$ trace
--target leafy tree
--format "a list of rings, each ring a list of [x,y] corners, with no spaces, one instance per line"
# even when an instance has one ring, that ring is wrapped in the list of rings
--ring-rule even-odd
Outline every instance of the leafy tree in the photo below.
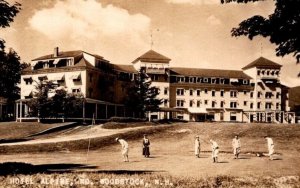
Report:
[[[49,97],[49,91],[54,89],[55,86],[54,86],[53,82],[49,81],[41,81],[35,85],[35,89],[36,91],[34,94],[34,98],[29,101],[28,104],[31,110],[30,113],[31,116],[35,116],[39,118],[42,118],[49,117],[49,112],[51,112],[51,101]]]
[[[70,117],[74,117],[82,114],[82,108],[83,98],[81,94],[69,94],[66,90],[62,89],[56,89],[57,85],[50,81],[41,81],[35,86],[36,92],[33,98],[27,103],[30,108],[30,116],[33,116],[41,118],[54,117],[54,118],[63,117],[65,118]],[[49,93],[55,93],[53,97],[49,97]]]
[[[145,112],[150,111],[157,111],[159,108],[159,106],[162,102],[162,100],[157,98],[157,96],[159,93],[159,89],[155,87],[151,86],[151,80],[149,79],[147,74],[142,70],[141,69],[138,73],[133,85],[128,91],[127,98],[125,102],[126,107],[137,113],[140,117],[144,118],[145,116]]]
[[[19,98],[19,94],[20,90],[17,84],[20,83],[21,70],[27,67],[29,65],[28,64],[20,62],[20,58],[16,52],[13,50],[11,48],[7,54],[4,50],[5,49],[0,49],[0,73],[1,71],[0,78],[0,85],[1,89],[0,92],[0,96],[7,98],[11,101],[15,100],[15,99]]]
[[[233,28],[231,32],[232,36],[238,37],[243,35],[248,37],[251,40],[256,36],[260,35],[264,37],[269,37],[271,43],[273,43],[277,46],[276,51],[276,56],[284,56],[292,53],[297,60],[298,64],[300,60],[300,10],[300,0],[275,0],[275,8],[274,13],[268,16],[268,18],[258,15],[256,15],[241,22],[237,28]],[[221,0],[221,3],[229,3],[233,2],[242,3],[255,2],[264,0]]]
[[[21,9],[21,4],[20,4],[16,2],[15,4],[11,5],[7,2],[3,0],[0,0],[0,27],[5,28],[10,26],[10,23],[14,21],[14,18]],[[4,40],[0,39],[0,49],[4,49]]]
[[[0,96],[3,97],[8,98],[9,101],[12,101],[18,98],[19,94],[19,89],[17,86],[20,80],[20,76],[22,68],[26,67],[20,63],[20,58],[17,54],[16,52],[11,49],[7,54],[5,51],[5,41],[0,38],[0,73],[1,71],[0,78]],[[20,9],[21,4],[17,3],[11,5],[5,1],[4,0],[0,0],[0,27],[5,28],[5,27],[9,27],[11,22],[13,22],[14,18],[21,8]]]

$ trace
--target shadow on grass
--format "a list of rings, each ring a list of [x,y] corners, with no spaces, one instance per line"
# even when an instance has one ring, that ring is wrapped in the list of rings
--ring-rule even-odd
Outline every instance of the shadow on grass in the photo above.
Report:
[[[22,142],[30,140],[30,139],[21,138],[18,138],[14,139],[0,139],[0,144],[11,143]]]
[[[237,159],[235,160],[243,160],[248,159],[248,160],[252,158],[249,157],[240,157]]]
[[[77,170],[88,169],[94,169],[97,167],[95,166],[88,166],[80,164],[63,164],[65,163],[59,164],[49,164],[33,165],[28,163],[14,162],[7,162],[3,163],[0,163],[0,176],[10,175],[21,174],[26,174],[45,173],[58,173],[69,172],[75,169]]]
[[[274,158],[273,161],[276,160],[284,160],[281,158]]]
[[[92,172],[95,172],[100,173],[115,174],[125,174],[129,175],[140,174],[158,173],[159,172],[167,172],[165,171],[159,171],[143,170],[97,170]]]

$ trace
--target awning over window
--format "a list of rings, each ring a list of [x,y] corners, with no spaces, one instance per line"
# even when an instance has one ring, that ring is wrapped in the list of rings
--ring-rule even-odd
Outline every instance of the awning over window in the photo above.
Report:
[[[53,63],[55,65],[59,63],[60,59],[55,59]]]
[[[239,80],[235,78],[230,78],[230,82],[238,82]]]
[[[80,79],[81,75],[80,73],[74,73],[73,76],[72,74],[70,78],[74,80],[75,79]]]
[[[206,114],[207,113],[206,108],[188,108],[189,113],[196,114]]]
[[[30,76],[23,76],[23,80],[32,80],[32,77]]]
[[[64,80],[65,76],[64,74],[56,74],[52,76],[51,80],[58,81]]]
[[[23,93],[22,94],[25,96],[31,96],[33,94],[32,90],[25,90],[21,92]]]
[[[47,79],[47,75],[40,75],[39,74],[38,79],[43,80],[43,79]]]

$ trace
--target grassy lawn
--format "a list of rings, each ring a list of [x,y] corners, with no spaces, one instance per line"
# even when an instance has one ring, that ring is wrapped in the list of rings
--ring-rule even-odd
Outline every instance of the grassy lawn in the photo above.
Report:
[[[185,123],[148,125],[138,129],[144,123],[126,124],[109,124],[110,131],[113,125],[119,128],[126,127],[134,127],[127,132],[118,134],[90,139],[90,151],[87,156],[88,139],[64,142],[42,144],[14,146],[0,146],[1,155],[0,162],[23,162],[34,165],[63,165],[68,164],[89,166],[88,171],[81,167],[76,169],[74,173],[67,173],[65,168],[62,174],[55,174],[51,173],[47,175],[54,178],[62,176],[73,180],[82,176],[95,183],[90,187],[97,187],[101,178],[110,178],[115,179],[124,178],[137,178],[152,183],[152,187],[171,187],[167,185],[153,185],[156,179],[162,180],[167,179],[176,187],[299,187],[300,183],[300,125],[270,124],[250,124],[228,123]],[[276,160],[270,162],[267,157],[256,157],[255,153],[260,152],[267,153],[267,147],[264,135],[272,137],[275,144]],[[120,153],[120,145],[114,141],[115,137],[121,137],[127,140],[129,144],[129,163],[123,163]],[[241,159],[237,160],[233,159],[231,141],[235,134],[239,134],[241,139],[242,147]],[[208,142],[211,138],[218,142],[220,147],[219,164],[213,164],[210,154],[211,148]],[[142,138],[144,133],[148,134],[151,144],[150,148],[151,158],[145,158],[141,155],[142,145]],[[197,134],[201,138],[201,151],[200,158],[195,158],[193,148],[194,138]],[[0,176],[0,186],[7,185],[9,179]],[[37,181],[46,175],[36,174],[29,176]],[[119,187],[140,187],[127,185]],[[112,187],[111,183],[105,187]],[[87,172],[90,170],[95,172]]]
[[[23,123],[17,122],[0,122],[0,139],[14,139],[23,138],[30,135],[43,131],[47,129],[63,125],[65,124],[62,123],[47,124],[35,122],[21,122]]]

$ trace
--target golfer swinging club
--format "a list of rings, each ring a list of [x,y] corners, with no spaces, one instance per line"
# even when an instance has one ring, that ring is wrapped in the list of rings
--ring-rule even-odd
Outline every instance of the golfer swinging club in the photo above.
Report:
[[[212,149],[212,153],[213,163],[218,163],[218,159],[219,147],[216,141],[215,141],[211,139],[210,140],[210,141]]]
[[[128,152],[129,148],[128,149],[128,144],[124,139],[116,138],[115,140],[119,142],[120,143],[122,148],[121,152],[123,157],[124,162],[129,162],[128,156]]]

